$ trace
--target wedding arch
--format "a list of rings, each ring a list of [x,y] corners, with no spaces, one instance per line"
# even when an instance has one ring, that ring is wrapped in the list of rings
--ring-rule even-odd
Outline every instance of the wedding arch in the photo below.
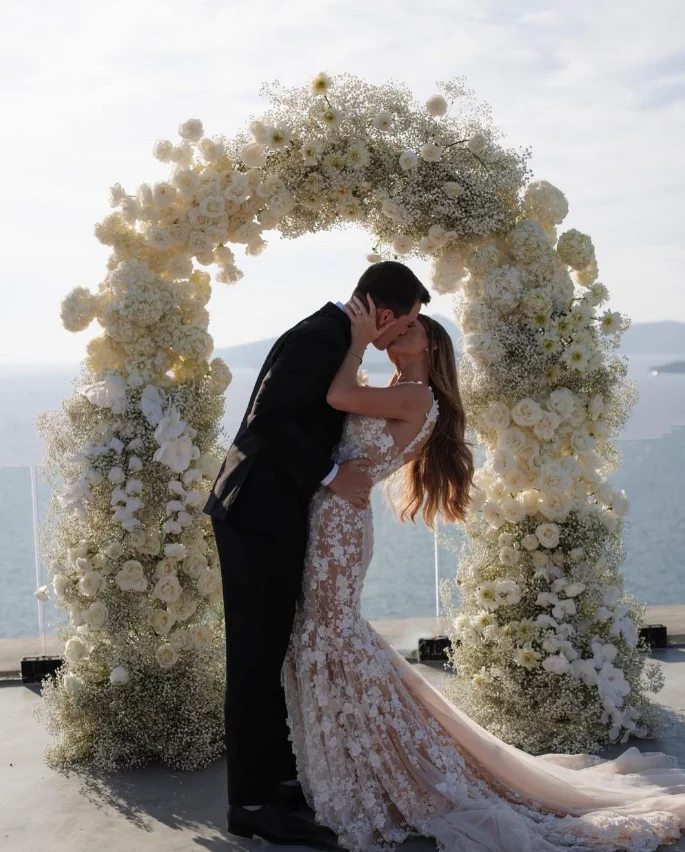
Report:
[[[77,286],[62,303],[62,324],[75,333],[96,320],[103,332],[90,341],[75,390],[57,413],[42,416],[48,471],[57,492],[43,538],[56,601],[67,614],[64,667],[44,685],[41,715],[57,738],[46,758],[59,766],[87,760],[108,768],[139,765],[153,758],[188,770],[210,764],[223,750],[224,655],[220,573],[210,526],[201,509],[224,452],[217,442],[230,368],[213,354],[206,307],[213,280],[230,286],[242,277],[233,250],[260,255],[272,229],[288,239],[353,223],[366,229],[372,240],[371,263],[390,257],[430,258],[432,287],[455,294],[455,312],[465,339],[460,381],[474,441],[487,445],[487,463],[479,470],[467,529],[470,545],[457,574],[462,598],[452,628],[462,707],[502,738],[530,750],[592,750],[631,733],[647,733],[653,723],[646,691],[660,685],[637,641],[642,608],[623,591],[621,528],[627,500],[605,478],[618,461],[613,442],[628,415],[633,395],[624,363],[613,351],[627,322],[620,314],[597,311],[608,300],[589,237],[573,229],[556,235],[569,207],[563,193],[544,181],[530,182],[529,152],[505,147],[487,108],[479,105],[460,78],[442,84],[424,104],[398,83],[375,86],[348,75],[332,79],[323,73],[302,88],[264,87],[269,109],[234,138],[207,137],[199,119],[181,123],[178,141],[157,141],[153,155],[170,168],[168,179],[127,192],[119,183],[111,187],[111,212],[95,228],[95,236],[111,249],[106,272],[96,291]]]

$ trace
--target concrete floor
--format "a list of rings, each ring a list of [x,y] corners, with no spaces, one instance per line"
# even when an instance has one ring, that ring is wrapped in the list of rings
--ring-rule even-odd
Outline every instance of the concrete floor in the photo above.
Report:
[[[0,680],[0,848],[5,852],[92,852],[94,845],[109,852],[187,852],[197,850],[254,852],[268,848],[264,841],[245,841],[225,833],[226,789],[224,760],[203,771],[183,774],[157,766],[108,776],[83,772],[64,774],[49,769],[42,760],[42,752],[50,737],[32,715],[40,699],[38,687],[22,685],[20,681]],[[648,751],[660,750],[675,754],[685,767],[685,649],[673,648],[653,655],[665,669],[666,687],[658,698],[667,708],[667,729],[659,741],[635,741],[637,746]],[[403,848],[415,852],[433,852],[435,842],[418,838],[408,841]],[[418,665],[419,670],[434,683],[441,678],[441,667]],[[667,849],[685,850],[685,836],[678,845]],[[617,747],[607,757],[619,752],[626,747]]]

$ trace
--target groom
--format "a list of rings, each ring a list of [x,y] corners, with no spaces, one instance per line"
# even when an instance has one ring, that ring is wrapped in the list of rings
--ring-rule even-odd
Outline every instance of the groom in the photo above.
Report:
[[[345,414],[326,405],[327,390],[350,345],[350,321],[340,304],[329,303],[296,325],[275,342],[260,372],[241,425],[218,474],[204,511],[211,516],[221,565],[225,615],[227,671],[225,713],[229,804],[228,831],[246,837],[257,835],[275,843],[312,843],[336,841],[333,832],[293,813],[305,800],[296,778],[295,758],[291,746],[281,674],[300,590],[308,529],[308,504],[321,484],[360,508],[367,507],[372,483],[364,468],[370,463],[360,458],[337,466],[331,456],[340,438]],[[389,261],[371,265],[361,277],[353,294],[365,300],[370,294],[377,308],[378,337],[374,345],[382,351],[404,332],[431,296],[411,270],[399,262]]]

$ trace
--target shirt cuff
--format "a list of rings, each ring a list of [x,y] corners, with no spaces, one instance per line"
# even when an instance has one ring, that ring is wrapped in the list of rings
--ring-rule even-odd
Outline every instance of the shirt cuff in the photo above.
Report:
[[[330,484],[333,480],[337,474],[339,469],[339,464],[334,463],[333,467],[329,474],[321,481],[321,485],[326,486]]]

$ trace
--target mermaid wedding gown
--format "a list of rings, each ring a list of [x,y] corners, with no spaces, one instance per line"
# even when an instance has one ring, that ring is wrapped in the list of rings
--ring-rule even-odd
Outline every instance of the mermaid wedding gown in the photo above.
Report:
[[[607,761],[588,755],[547,755],[535,758],[504,743],[473,722],[426,681],[360,614],[362,586],[373,552],[373,523],[370,509],[360,511],[324,487],[313,498],[310,515],[310,534],[302,587],[290,644],[282,672],[290,730],[303,792],[320,821],[338,832],[340,845],[354,852],[388,852],[412,834],[435,838],[439,849],[448,852],[591,852],[653,850],[678,838],[680,821],[685,818],[685,773],[671,756],[659,753],[641,754],[631,747],[617,760]],[[372,460],[371,476],[376,484],[393,474],[430,434],[439,413],[435,400],[422,429],[404,450],[395,444],[385,420],[355,415],[348,416],[337,455],[340,462],[364,456]]]

